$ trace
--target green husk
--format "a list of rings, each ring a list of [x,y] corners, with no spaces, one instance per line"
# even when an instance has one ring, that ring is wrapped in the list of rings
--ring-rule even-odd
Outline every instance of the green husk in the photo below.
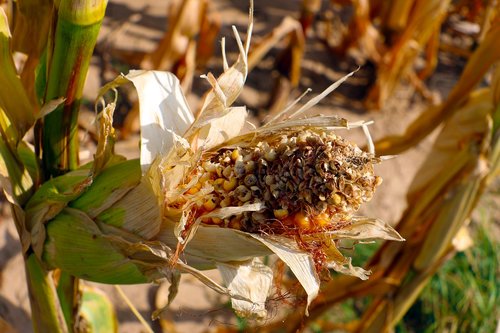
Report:
[[[44,247],[43,262],[52,268],[59,268],[71,274],[87,280],[112,284],[125,284],[144,283],[148,281],[133,261],[112,245],[107,237],[90,218],[80,211],[70,208],[66,208],[47,224],[47,237]]]

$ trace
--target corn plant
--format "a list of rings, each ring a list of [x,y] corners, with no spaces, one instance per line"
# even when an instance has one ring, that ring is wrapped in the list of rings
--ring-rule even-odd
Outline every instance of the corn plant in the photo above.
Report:
[[[355,1],[331,1],[343,7],[352,7],[353,13],[347,27],[339,23],[336,15],[332,14],[326,19],[324,32],[322,38],[333,51],[343,57],[347,54],[352,55],[359,63],[372,62],[376,68],[375,80],[365,99],[365,106],[369,109],[380,109],[393,93],[403,78],[407,80],[414,85],[416,89],[426,97],[431,96],[422,81],[434,72],[438,59],[438,52],[441,47],[466,58],[471,55],[472,51],[441,42],[440,33],[444,23],[451,14],[456,13],[463,15],[471,22],[476,22],[480,28],[479,32],[472,36],[473,46],[483,42],[487,34],[495,25],[496,14],[499,10],[498,3],[494,1],[470,3],[462,2],[455,4],[449,1],[418,0],[412,1],[372,1],[359,0]],[[421,56],[424,61],[423,69],[416,70],[415,62]]]
[[[89,330],[116,330],[112,311],[104,296],[79,285],[79,279],[111,284],[131,284],[170,280],[169,302],[175,297],[182,272],[192,274],[214,290],[230,296],[234,310],[242,316],[263,318],[267,315],[266,304],[274,273],[259,257],[274,253],[291,268],[307,294],[304,302],[309,305],[318,293],[321,277],[329,268],[364,279],[368,276],[339,251],[338,244],[343,238],[356,240],[377,238],[401,241],[401,237],[395,230],[378,219],[355,216],[358,207],[370,199],[381,178],[373,173],[373,165],[381,161],[370,151],[366,153],[337,134],[343,129],[360,127],[367,131],[367,122],[351,123],[337,117],[299,117],[349,77],[351,73],[300,108],[292,105],[276,115],[260,128],[243,133],[247,113],[245,107],[232,106],[242,89],[248,73],[250,41],[253,27],[252,3],[246,40],[242,42],[237,31],[233,28],[240,55],[231,67],[224,56],[224,71],[217,79],[211,72],[204,76],[212,88],[206,94],[202,108],[195,117],[187,104],[178,79],[171,73],[155,71],[134,71],[118,77],[101,89],[96,103],[98,143],[93,162],[80,166],[78,160],[78,140],[76,122],[84,79],[107,1],[66,0],[53,3],[19,1],[16,8],[30,17],[40,5],[48,10],[51,19],[35,21],[49,31],[46,46],[34,47],[24,70],[36,72],[28,74],[24,85],[13,63],[9,22],[4,11],[0,10],[0,56],[3,69],[0,73],[1,177],[4,191],[10,203],[23,248],[35,332],[63,332]],[[133,83],[139,95],[141,131],[141,156],[139,160],[128,160],[114,153],[115,132],[112,123],[117,86]],[[206,277],[201,270],[214,267],[221,271],[225,287]],[[34,149],[22,139],[33,127]]]

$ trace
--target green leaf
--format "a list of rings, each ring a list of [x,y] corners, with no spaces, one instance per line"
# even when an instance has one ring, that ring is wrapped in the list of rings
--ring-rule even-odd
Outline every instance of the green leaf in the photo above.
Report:
[[[118,326],[116,314],[113,305],[107,296],[101,290],[87,286],[84,286],[82,300],[79,315],[84,321],[86,328],[86,332],[93,333],[108,333],[117,332]]]

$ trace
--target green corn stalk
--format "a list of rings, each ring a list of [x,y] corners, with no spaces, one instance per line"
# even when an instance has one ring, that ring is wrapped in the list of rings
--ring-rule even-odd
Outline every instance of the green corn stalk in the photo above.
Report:
[[[49,43],[47,51],[46,84],[43,99],[44,103],[61,97],[65,98],[64,104],[43,118],[43,128],[41,137],[42,151],[42,159],[46,176],[53,176],[62,174],[78,167],[77,117],[83,88],[91,56],[95,45],[106,7],[107,1],[66,0],[60,2],[57,11],[57,22]]]
[[[104,14],[107,1],[62,0],[57,2],[38,0],[17,1],[13,39],[4,12],[0,10],[0,62],[2,66],[0,73],[0,125],[2,140],[0,144],[1,157],[0,170],[4,178],[3,185],[11,202],[15,220],[25,254],[27,277],[33,316],[34,329],[38,332],[62,332],[73,331],[77,300],[75,297],[78,285],[75,279],[63,272],[59,280],[57,294],[53,279],[33,250],[23,207],[44,178],[48,178],[78,167],[77,117],[80,99],[90,59]],[[42,170],[35,154],[20,140],[37,119],[41,133],[37,131],[36,150],[42,154]],[[29,56],[19,78],[11,57],[13,50],[24,52]],[[54,100],[64,98],[64,104],[52,111]]]

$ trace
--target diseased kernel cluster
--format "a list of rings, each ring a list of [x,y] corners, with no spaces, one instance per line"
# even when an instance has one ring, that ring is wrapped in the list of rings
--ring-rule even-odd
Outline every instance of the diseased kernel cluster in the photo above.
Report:
[[[263,203],[266,208],[258,212],[247,212],[224,219],[214,218],[201,219],[203,223],[214,224],[250,232],[269,232],[278,233],[297,228],[302,232],[312,232],[322,229],[336,229],[345,224],[362,203],[370,200],[376,186],[381,183],[381,178],[374,175],[373,164],[378,162],[377,158],[335,134],[310,130],[296,131],[281,135],[271,135],[253,145],[248,145],[233,149],[224,148],[212,153],[207,159],[195,168],[190,180],[197,179],[196,184],[185,191],[184,199],[188,202],[193,198],[197,199],[192,206],[196,218],[217,208],[257,203]],[[197,195],[203,190],[204,196]]]

